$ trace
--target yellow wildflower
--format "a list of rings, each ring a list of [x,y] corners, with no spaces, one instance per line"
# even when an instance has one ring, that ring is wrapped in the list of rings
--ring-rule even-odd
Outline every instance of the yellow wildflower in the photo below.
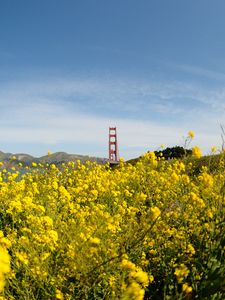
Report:
[[[125,291],[124,295],[122,296],[121,300],[143,300],[144,298],[144,291],[138,283],[134,281],[129,285]]]
[[[182,263],[181,265],[176,268],[174,273],[176,276],[179,283],[181,283],[183,280],[184,279],[187,277],[190,271],[188,269],[185,264]]]
[[[148,274],[140,269],[136,271],[132,271],[130,274],[131,277],[136,281],[141,284],[145,287],[148,285],[149,281]]]
[[[199,147],[197,146],[196,146],[192,148],[192,155],[196,157],[196,158],[200,158],[202,155],[202,153]]]
[[[27,254],[24,252],[16,252],[15,254],[18,259],[22,264],[27,265],[29,264],[27,263],[29,263]]]
[[[182,291],[187,294],[190,294],[192,291],[192,287],[191,287],[186,283],[185,282],[182,286]]]
[[[130,261],[126,259],[123,259],[121,263],[121,267],[123,267],[125,269],[135,270],[136,267],[135,264]]]
[[[63,294],[58,288],[56,291],[56,296],[55,294],[56,299],[63,300],[64,298]]]
[[[217,147],[216,146],[212,146],[211,148],[211,152],[214,153],[217,151]]]
[[[92,237],[94,238],[90,238],[90,242],[93,244],[97,245],[100,244],[100,239],[96,237]]]
[[[152,219],[155,220],[160,216],[161,212],[159,208],[155,206],[156,207],[153,207],[150,209],[151,213]]]
[[[2,292],[5,284],[5,275],[10,272],[10,257],[6,249],[0,247],[0,292]]]
[[[194,139],[195,135],[196,134],[192,131],[189,131],[188,133],[188,137],[192,139]]]

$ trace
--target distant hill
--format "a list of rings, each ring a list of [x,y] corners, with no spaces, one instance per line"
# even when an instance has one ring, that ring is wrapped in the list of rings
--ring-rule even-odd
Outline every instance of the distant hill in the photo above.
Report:
[[[40,163],[56,163],[54,164],[66,163],[70,161],[74,161],[80,160],[82,163],[88,161],[96,162],[99,164],[104,164],[108,162],[108,159],[105,158],[93,157],[85,155],[71,154],[69,154],[65,152],[60,152],[52,153],[51,155],[47,155],[40,157],[34,157],[28,154],[22,153],[15,153],[17,154],[9,153],[5,153],[1,151],[0,152],[0,161],[6,164],[10,165],[14,165],[19,163],[20,162],[24,164],[22,165],[29,165],[33,162]]]

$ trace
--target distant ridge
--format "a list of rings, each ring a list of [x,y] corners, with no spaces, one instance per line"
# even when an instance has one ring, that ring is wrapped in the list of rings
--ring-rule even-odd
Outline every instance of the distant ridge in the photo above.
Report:
[[[35,157],[28,154],[22,153],[15,153],[17,154],[9,153],[5,153],[1,151],[0,152],[0,161],[4,163],[4,162],[10,164],[15,164],[20,162],[26,165],[30,165],[32,162],[41,163],[56,163],[54,164],[66,163],[70,161],[75,161],[79,160],[83,163],[87,161],[96,162],[99,164],[104,164],[108,162],[108,159],[104,158],[88,156],[89,155],[69,154],[65,152],[56,152],[49,155],[47,155],[39,157]]]

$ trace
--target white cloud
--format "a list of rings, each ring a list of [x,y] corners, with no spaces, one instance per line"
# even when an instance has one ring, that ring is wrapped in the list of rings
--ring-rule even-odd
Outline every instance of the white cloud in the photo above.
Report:
[[[122,156],[129,158],[139,155],[148,150],[156,150],[162,143],[167,146],[171,146],[184,143],[182,137],[190,130],[196,131],[197,137],[196,142],[207,152],[212,145],[220,145],[220,131],[219,124],[223,122],[225,115],[223,111],[225,90],[221,88],[211,91],[204,90],[190,84],[178,82],[159,83],[151,82],[145,82],[121,79],[110,79],[92,78],[86,79],[66,78],[61,79],[37,81],[15,82],[1,87],[0,94],[0,107],[1,111],[0,126],[0,138],[2,145],[12,143],[25,143],[46,145],[46,149],[51,145],[66,145],[70,144],[76,146],[76,152],[80,149],[79,145],[86,145],[87,151],[83,154],[107,156],[107,141],[108,127],[115,124],[118,128],[118,137]],[[187,111],[182,102],[178,103],[173,99],[192,99],[204,105],[197,108],[194,105]],[[39,151],[35,148],[31,154],[35,155]],[[111,109],[110,117],[104,113]],[[158,120],[153,118],[154,114],[159,114]]]

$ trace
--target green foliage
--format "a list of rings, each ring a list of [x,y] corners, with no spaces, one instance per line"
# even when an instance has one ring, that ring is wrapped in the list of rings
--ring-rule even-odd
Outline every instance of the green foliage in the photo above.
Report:
[[[176,146],[174,147],[167,147],[167,148],[160,151],[155,151],[155,153],[157,157],[161,157],[161,156],[165,158],[165,160],[167,160],[177,158],[183,158],[187,156],[192,154],[192,150],[188,149],[184,149],[184,148],[180,146]]]

